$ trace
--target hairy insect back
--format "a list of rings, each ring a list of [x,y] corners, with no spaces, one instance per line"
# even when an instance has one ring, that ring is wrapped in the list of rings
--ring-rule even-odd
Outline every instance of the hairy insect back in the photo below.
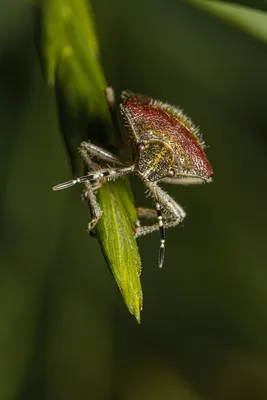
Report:
[[[172,106],[166,103],[143,96],[135,95],[125,91],[122,96],[123,100],[123,106],[122,111],[130,132],[137,142],[145,142],[152,139],[167,143],[172,150],[174,158],[174,167],[176,175],[178,174],[202,177],[204,179],[209,179],[212,174],[212,169],[207,159],[204,149],[204,144],[198,129],[188,117],[183,112],[180,108]]]

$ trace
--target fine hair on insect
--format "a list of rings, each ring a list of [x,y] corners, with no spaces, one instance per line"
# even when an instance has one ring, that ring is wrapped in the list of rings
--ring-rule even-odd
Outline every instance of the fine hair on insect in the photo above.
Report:
[[[103,213],[97,200],[95,192],[105,181],[114,180],[133,173],[140,177],[144,184],[151,194],[155,202],[155,209],[137,208],[137,214],[139,219],[147,219],[154,221],[151,225],[141,225],[138,219],[134,234],[136,238],[158,230],[160,238],[160,244],[158,264],[161,268],[164,262],[165,248],[165,229],[173,227],[182,222],[186,215],[182,207],[167,193],[159,185],[160,181],[172,184],[195,184],[211,182],[212,169],[204,151],[204,143],[198,129],[179,107],[173,106],[154,99],[127,91],[123,91],[121,95],[120,112],[126,129],[131,140],[132,152],[130,160],[125,162],[108,151],[89,142],[81,142],[79,150],[81,156],[88,168],[88,174],[78,178],[54,186],[53,190],[58,191],[72,186],[78,183],[84,184],[84,197],[89,201],[93,218],[88,225],[88,231],[92,232]],[[119,124],[117,118],[114,90],[109,87],[105,91],[108,106],[113,124],[117,128]],[[107,167],[101,167],[97,168],[94,159],[106,163]]]

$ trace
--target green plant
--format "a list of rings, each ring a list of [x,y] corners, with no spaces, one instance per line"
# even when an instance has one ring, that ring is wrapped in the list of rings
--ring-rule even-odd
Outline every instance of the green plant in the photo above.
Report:
[[[107,85],[99,60],[99,50],[93,20],[91,8],[87,0],[45,0],[39,9],[40,23],[39,52],[47,83],[56,91],[62,133],[64,137],[73,172],[77,174],[81,168],[81,161],[77,149],[81,141],[90,139],[103,144],[116,143],[116,138],[113,134],[109,113],[104,95],[104,90]],[[133,228],[137,218],[131,190],[128,179],[124,178],[117,182],[105,184],[98,192],[98,199],[104,212],[102,217],[95,230],[95,234],[100,244],[105,258],[129,310],[140,323],[140,313],[142,306],[142,293],[140,280],[141,264],[136,242],[133,235]]]

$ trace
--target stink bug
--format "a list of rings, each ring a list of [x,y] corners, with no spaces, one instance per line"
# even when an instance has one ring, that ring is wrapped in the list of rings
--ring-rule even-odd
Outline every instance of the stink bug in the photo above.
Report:
[[[89,170],[88,174],[79,178],[57,185],[52,189],[56,191],[67,188],[79,183],[84,183],[85,187],[84,196],[90,203],[92,211],[92,219],[88,226],[89,233],[93,230],[102,215],[102,211],[98,203],[94,191],[107,180],[115,180],[120,177],[133,173],[139,176],[151,194],[155,201],[156,210],[141,208],[137,208],[138,218],[157,219],[157,223],[146,226],[141,226],[139,220],[134,233],[136,238],[159,229],[160,238],[159,267],[163,267],[165,242],[165,236],[164,229],[173,227],[182,222],[186,215],[182,207],[158,185],[159,181],[175,184],[191,184],[211,182],[212,169],[206,157],[204,150],[204,145],[199,132],[190,119],[179,108],[145,96],[123,91],[121,97],[120,111],[132,143],[132,155],[129,162],[122,161],[116,156],[107,151],[88,142],[82,142],[79,151]],[[105,92],[113,123],[118,127],[115,105],[115,97],[112,88],[107,88]],[[108,167],[97,167],[93,159],[107,163]]]

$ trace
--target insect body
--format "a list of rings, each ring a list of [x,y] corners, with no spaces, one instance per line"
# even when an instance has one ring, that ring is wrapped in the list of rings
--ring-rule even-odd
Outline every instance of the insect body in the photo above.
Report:
[[[156,210],[137,208],[139,218],[154,219],[158,221],[151,225],[143,226],[139,223],[135,230],[135,237],[147,234],[159,229],[160,237],[159,267],[162,267],[164,259],[165,239],[164,229],[176,226],[183,220],[186,214],[180,205],[173,200],[157,183],[162,182],[181,184],[191,184],[207,182],[211,182],[212,169],[204,152],[204,145],[198,130],[189,118],[178,108],[151,98],[123,91],[120,111],[132,142],[132,156],[128,163],[123,162],[113,154],[88,142],[82,142],[80,146],[80,152],[89,169],[88,175],[55,186],[53,190],[60,190],[72,186],[77,183],[85,183],[85,197],[90,201],[93,217],[87,229],[92,230],[103,215],[94,193],[95,189],[106,180],[115,179],[131,173],[137,173],[155,200]],[[110,87],[105,91],[113,122],[118,126],[116,119],[114,93]],[[103,161],[112,167],[95,169],[95,164],[91,158]]]

